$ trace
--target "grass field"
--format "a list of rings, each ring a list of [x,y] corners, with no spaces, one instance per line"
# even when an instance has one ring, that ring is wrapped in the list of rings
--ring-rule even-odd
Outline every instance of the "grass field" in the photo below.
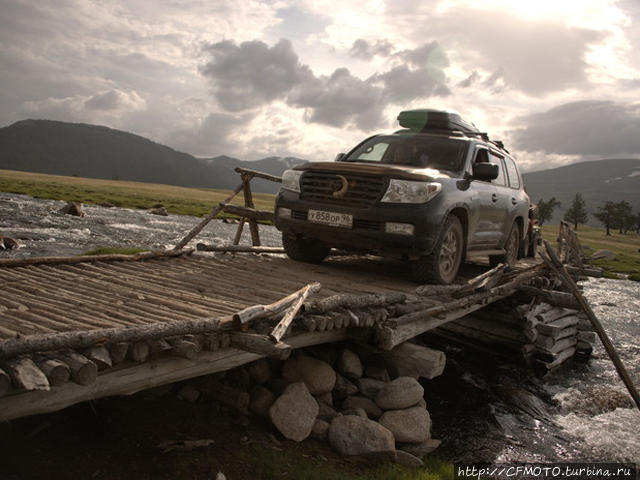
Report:
[[[606,236],[604,229],[580,225],[577,231],[578,236],[583,247],[588,247],[585,251],[586,256],[598,250],[603,249],[613,252],[617,257],[613,260],[595,260],[593,264],[604,268],[606,272],[628,275],[630,279],[640,281],[640,241],[640,235],[633,233],[621,234],[611,229],[611,236]],[[555,245],[559,229],[558,225],[543,225],[542,230],[543,238]],[[618,275],[606,275],[617,279]]]
[[[210,212],[213,207],[228,196],[230,192],[225,190],[198,188],[189,188],[158,184],[112,180],[107,180],[51,175],[8,170],[0,170],[0,191],[25,194],[38,198],[72,201],[98,205],[108,203],[119,207],[147,209],[159,204],[164,205],[169,213],[187,215],[202,216]],[[257,209],[272,211],[274,204],[274,194],[253,193],[253,198]],[[238,194],[233,203],[242,204],[242,194]]]

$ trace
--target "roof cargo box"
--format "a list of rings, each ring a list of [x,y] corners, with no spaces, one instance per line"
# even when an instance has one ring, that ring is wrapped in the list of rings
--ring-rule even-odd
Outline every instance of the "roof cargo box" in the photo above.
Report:
[[[476,134],[480,133],[474,125],[463,120],[457,112],[429,109],[417,109],[413,110],[402,111],[398,116],[398,121],[402,127],[421,132],[435,130],[461,131],[465,133]]]

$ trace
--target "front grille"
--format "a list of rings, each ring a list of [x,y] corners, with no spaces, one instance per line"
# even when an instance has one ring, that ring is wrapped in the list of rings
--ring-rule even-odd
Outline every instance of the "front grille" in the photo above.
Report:
[[[308,171],[303,174],[301,180],[301,199],[307,201],[319,201],[330,204],[357,206],[371,206],[380,200],[387,188],[388,179],[371,176],[352,174],[347,173],[341,174],[348,181],[348,189],[342,197],[336,197],[332,194],[340,189],[343,183],[337,173]]]

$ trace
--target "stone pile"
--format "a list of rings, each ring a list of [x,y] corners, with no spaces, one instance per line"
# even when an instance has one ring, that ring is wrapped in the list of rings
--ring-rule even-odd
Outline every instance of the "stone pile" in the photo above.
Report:
[[[393,355],[382,355],[365,352],[356,353],[357,348],[315,348],[304,352],[298,351],[285,361],[263,359],[225,373],[221,386],[213,387],[204,385],[207,377],[183,387],[177,395],[186,400],[197,401],[200,397],[195,392],[218,391],[218,400],[269,422],[287,439],[298,442],[311,438],[327,442],[342,455],[359,455],[375,460],[386,459],[410,466],[421,466],[423,457],[437,448],[441,442],[431,438],[431,420],[424,397],[424,389],[417,379],[420,374],[406,368],[406,363],[395,364]],[[411,352],[421,349],[430,350],[412,343]],[[219,396],[220,389],[229,389],[223,399]]]

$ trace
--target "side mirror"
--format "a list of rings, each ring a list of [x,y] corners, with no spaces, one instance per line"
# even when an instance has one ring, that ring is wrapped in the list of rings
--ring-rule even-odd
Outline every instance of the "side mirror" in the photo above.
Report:
[[[339,162],[343,160],[346,156],[346,153],[338,153],[335,158],[334,161]]]
[[[473,164],[473,178],[478,180],[485,181],[489,181],[493,180],[497,178],[499,174],[499,168],[497,164],[491,163],[481,162]]]

